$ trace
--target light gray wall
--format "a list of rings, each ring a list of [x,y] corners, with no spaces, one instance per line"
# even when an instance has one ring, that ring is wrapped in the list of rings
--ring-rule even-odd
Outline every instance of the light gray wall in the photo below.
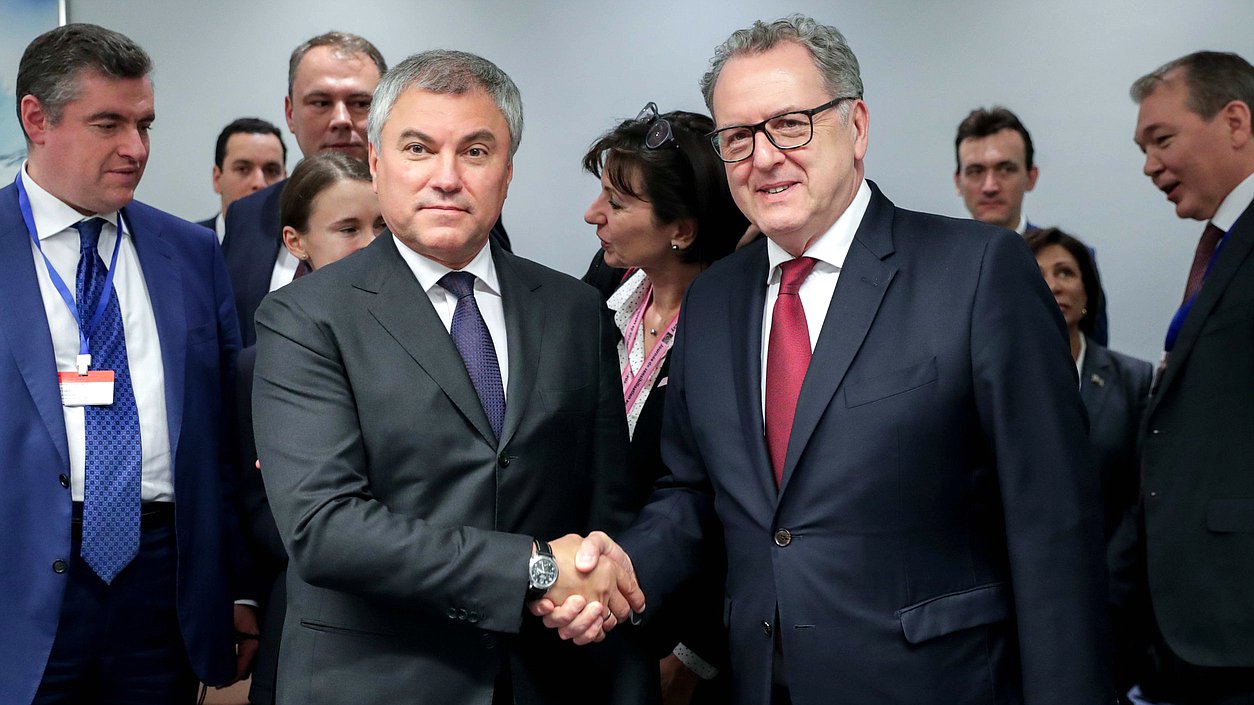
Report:
[[[871,143],[867,172],[899,206],[965,217],[953,187],[953,131],[972,107],[1001,102],[1018,113],[1034,136],[1041,176],[1026,208],[1035,223],[1059,225],[1095,246],[1110,301],[1113,348],[1156,360],[1165,329],[1181,293],[1201,225],[1177,220],[1169,205],[1141,173],[1141,156],[1131,140],[1136,111],[1126,92],[1133,79],[1174,57],[1202,48],[1236,51],[1254,59],[1250,41],[1254,4],[1247,0],[1109,2],[1100,0],[917,2],[882,0],[763,2],[748,0],[585,2],[366,0],[353,3],[298,0],[191,2],[187,0],[69,0],[70,20],[100,23],[133,37],[151,53],[156,63],[158,121],[152,135],[153,153],[139,198],[188,218],[202,219],[217,209],[210,183],[213,142],[220,128],[236,116],[257,115],[282,125],[288,52],[300,41],[330,28],[356,32],[374,41],[392,64],[416,51],[437,47],[465,49],[489,57],[514,77],[524,96],[527,124],[504,217],[520,254],[579,275],[597,246],[592,230],[581,218],[598,185],[578,168],[582,152],[598,134],[653,99],[663,109],[704,110],[696,84],[716,43],[753,20],[799,10],[842,29],[861,61],[871,116]],[[290,165],[300,156],[289,133]]]

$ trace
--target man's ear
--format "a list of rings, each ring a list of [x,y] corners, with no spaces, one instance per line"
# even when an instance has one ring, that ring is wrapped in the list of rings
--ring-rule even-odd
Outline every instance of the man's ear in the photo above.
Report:
[[[21,125],[29,141],[42,146],[46,140],[46,133],[53,125],[46,110],[35,96],[29,94],[22,97],[20,104],[20,115]]]

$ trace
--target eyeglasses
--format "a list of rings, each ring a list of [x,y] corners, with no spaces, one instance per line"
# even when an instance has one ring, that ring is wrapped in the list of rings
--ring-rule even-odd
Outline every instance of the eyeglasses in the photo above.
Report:
[[[636,121],[647,122],[649,126],[644,141],[646,148],[655,150],[670,142],[678,146],[674,139],[670,123],[667,119],[660,116],[655,103],[651,101],[645,105],[636,117]]]
[[[762,131],[774,147],[781,150],[799,149],[809,143],[813,136],[813,117],[817,114],[832,108],[843,101],[860,97],[854,94],[838,97],[815,108],[776,115],[753,125],[735,125],[713,131],[708,136],[721,161],[732,163],[742,161],[753,155],[757,132]]]

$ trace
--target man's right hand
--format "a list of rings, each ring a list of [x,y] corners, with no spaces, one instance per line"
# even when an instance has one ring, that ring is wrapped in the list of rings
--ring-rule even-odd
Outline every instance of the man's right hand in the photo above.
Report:
[[[633,613],[642,613],[645,608],[645,598],[639,587],[630,559],[624,551],[603,532],[592,532],[586,540],[573,533],[549,543],[558,565],[558,580],[545,597],[528,605],[532,614],[542,617],[546,626],[557,629],[562,639],[570,639],[581,645],[604,639],[605,634]],[[609,560],[600,561],[602,555]]]

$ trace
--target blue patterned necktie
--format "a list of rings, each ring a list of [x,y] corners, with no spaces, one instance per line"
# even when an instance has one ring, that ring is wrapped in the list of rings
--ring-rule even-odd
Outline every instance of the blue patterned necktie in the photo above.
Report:
[[[452,320],[450,334],[462,358],[496,438],[500,438],[506,405],[499,364],[491,335],[482,317],[473,293],[475,276],[469,272],[455,271],[442,276],[438,284],[456,297],[457,301]]]
[[[140,534],[140,513],[141,447],[138,415],[128,365],[123,323],[116,291],[111,289],[108,305],[90,336],[91,370],[111,370],[115,373],[113,405],[85,407],[85,474],[81,557],[105,583],[110,583],[137,554]],[[95,312],[106,280],[107,268],[97,248],[104,219],[94,218],[75,225],[80,234],[80,258],[76,274],[76,298],[80,321],[86,326]],[[115,247],[122,246],[120,237]]]

